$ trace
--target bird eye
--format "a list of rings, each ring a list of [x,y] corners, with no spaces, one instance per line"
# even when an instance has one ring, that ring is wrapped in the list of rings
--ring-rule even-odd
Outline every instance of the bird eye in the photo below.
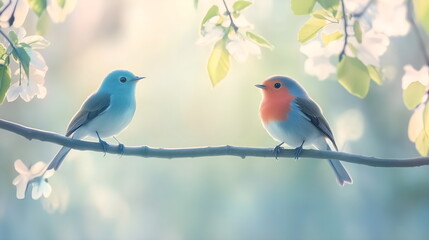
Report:
[[[125,83],[127,79],[125,78],[127,77],[121,77],[119,80],[120,82]]]
[[[280,88],[281,87],[281,83],[275,83],[274,86],[276,89]]]

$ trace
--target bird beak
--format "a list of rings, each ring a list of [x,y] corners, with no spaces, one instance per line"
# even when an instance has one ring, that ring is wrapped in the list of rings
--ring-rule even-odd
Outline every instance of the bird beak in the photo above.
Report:
[[[130,81],[138,81],[145,78],[146,77],[140,77],[136,76],[135,78]]]
[[[254,86],[260,88],[262,89],[265,89],[266,87],[266,86],[262,84],[258,84]]]

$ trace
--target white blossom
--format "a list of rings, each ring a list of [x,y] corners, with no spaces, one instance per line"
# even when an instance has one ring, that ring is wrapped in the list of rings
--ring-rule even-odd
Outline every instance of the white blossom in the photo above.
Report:
[[[42,196],[46,198],[48,198],[50,195],[52,191],[52,188],[48,182],[48,178],[52,176],[54,172],[55,171],[46,171],[43,175],[43,176],[35,178],[32,182],[32,198],[35,200],[39,199]]]
[[[8,90],[6,97],[8,102],[14,101],[20,96],[24,101],[28,102],[32,100],[35,96],[40,99],[45,98],[47,91],[44,85],[46,73],[48,69],[45,61],[43,57],[39,52],[33,49],[39,49],[47,46],[50,43],[42,37],[34,35],[25,37],[25,31],[22,27],[16,31],[17,33],[18,39],[23,39],[19,41],[27,44],[31,46],[31,48],[23,48],[30,58],[29,69],[29,78],[25,73],[24,69],[19,69],[14,73],[19,76],[17,81],[12,84]]]
[[[10,5],[8,3],[9,1],[3,1],[3,5],[0,9],[0,11],[4,11],[0,17],[0,27],[5,28],[10,26],[8,21],[12,16],[13,13],[14,21],[12,25],[14,27],[21,27],[25,20],[28,14],[29,8],[28,1],[26,0],[10,0]]]
[[[259,46],[248,39],[239,33],[235,34],[230,34],[229,39],[231,40],[227,43],[226,48],[231,55],[239,62],[243,62],[247,59],[249,55],[254,55],[259,57],[261,55],[261,51]]]
[[[337,40],[330,43],[325,47],[324,47],[319,39],[315,39],[299,47],[300,51],[307,56],[307,58],[304,64],[304,68],[307,73],[313,76],[315,76],[320,80],[324,80],[328,78],[332,74],[336,72],[336,68],[331,61],[331,56],[337,56],[341,50],[341,41]]]
[[[208,45],[216,42],[221,39],[222,39],[225,34],[225,29],[221,27],[217,26],[215,26],[205,33],[202,37],[197,40],[197,44],[202,45]]]
[[[15,169],[19,174],[18,176],[14,178],[12,184],[16,186],[17,189],[16,196],[18,199],[22,199],[25,197],[25,193],[28,186],[28,183],[35,178],[41,176],[46,168],[46,164],[42,162],[38,162],[34,164],[29,168],[19,159],[17,159],[14,163]]]
[[[38,82],[44,81],[44,74],[47,72],[40,71],[33,68],[30,71],[30,78],[33,80],[29,81],[26,77],[23,77],[21,81],[18,81],[12,84],[9,89],[6,96],[8,102],[15,101],[19,96],[26,102],[31,101],[36,95],[38,99],[42,99],[47,95],[47,91],[44,85]]]
[[[389,38],[385,34],[377,32],[372,29],[371,30],[363,34],[362,39],[362,44],[355,44],[356,50],[356,56],[366,65],[373,65],[379,68],[380,64],[380,58],[386,51],[390,43]]]
[[[413,82],[419,81],[422,85],[427,86],[429,85],[429,66],[426,65],[422,66],[420,70],[416,70],[412,65],[409,64],[404,66],[405,75],[402,78],[402,87],[404,90]]]
[[[376,32],[384,33],[388,36],[403,36],[408,33],[410,28],[410,24],[407,18],[407,8],[405,0],[380,0],[376,2],[376,13],[372,22],[373,28]]]

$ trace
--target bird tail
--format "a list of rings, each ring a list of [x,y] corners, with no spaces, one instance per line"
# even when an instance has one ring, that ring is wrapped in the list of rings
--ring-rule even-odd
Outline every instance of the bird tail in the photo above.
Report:
[[[56,172],[59,167],[69,152],[70,152],[71,148],[67,147],[62,147],[58,153],[56,155],[51,161],[49,165],[48,166],[47,170],[54,169]]]
[[[339,185],[344,186],[345,183],[353,184],[353,181],[351,177],[345,168],[341,163],[339,160],[329,160],[329,162],[337,178]]]
[[[352,178],[351,177],[346,169],[339,160],[333,160],[329,159],[330,166],[331,166],[336,176],[338,183],[340,186],[344,186],[347,183],[352,184],[353,182]],[[316,146],[318,149],[322,149],[331,150],[328,143],[324,140],[322,145],[322,143],[317,144]]]

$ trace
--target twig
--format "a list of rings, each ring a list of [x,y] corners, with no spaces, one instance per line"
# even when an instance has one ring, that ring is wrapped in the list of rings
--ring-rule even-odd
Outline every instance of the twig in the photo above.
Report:
[[[229,17],[231,22],[230,25],[234,30],[236,32],[238,31],[238,27],[235,24],[232,17],[231,12],[230,12],[226,3],[225,0],[223,0],[224,5],[226,9],[226,12]]]
[[[189,158],[218,156],[235,156],[243,158],[248,157],[264,157],[274,159],[273,148],[264,148],[240,147],[225,145],[227,146],[207,147],[177,148],[154,148],[146,146],[126,147],[123,148],[123,155],[157,158]],[[340,152],[313,150],[302,150],[301,158],[326,159],[334,159],[352,163],[366,165],[376,167],[414,167],[418,166],[429,165],[429,157],[425,157],[405,159],[377,158]],[[71,139],[59,134],[31,128],[15,123],[0,119],[0,128],[22,136],[30,140],[35,139],[53,143],[79,150],[86,150],[100,152],[104,152],[103,147],[97,142],[90,142]],[[295,154],[294,149],[282,149],[277,157],[290,158],[294,158]],[[108,145],[107,152],[113,154],[121,154],[121,149],[116,145]]]
[[[12,0],[9,0],[9,1],[4,7],[2,11],[0,11],[0,16],[4,13],[11,4],[12,2]]]
[[[427,66],[429,66],[429,54],[426,47],[424,39],[423,34],[420,30],[415,18],[413,1],[410,0],[408,3],[410,8],[410,12],[409,19],[418,39],[419,44],[422,51],[423,56],[425,60]]]
[[[342,50],[339,55],[339,60],[340,62],[345,54],[346,49],[348,41],[348,37],[349,37],[347,30],[347,20],[346,11],[345,7],[344,0],[340,0],[341,4],[342,11],[342,15],[344,22],[344,44]]]

